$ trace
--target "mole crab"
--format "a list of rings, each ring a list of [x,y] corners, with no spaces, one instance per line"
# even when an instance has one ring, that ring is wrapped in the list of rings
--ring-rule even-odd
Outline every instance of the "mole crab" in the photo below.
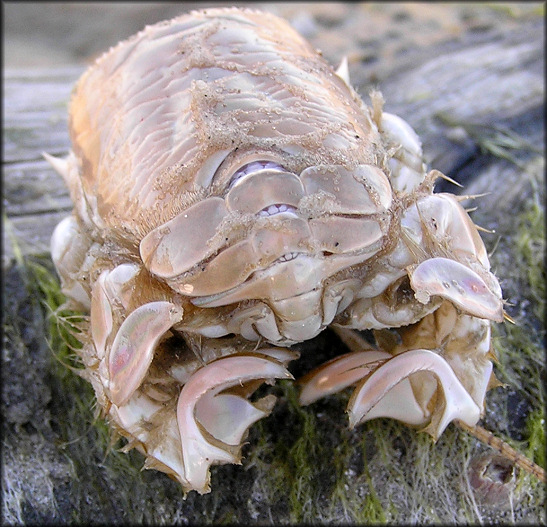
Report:
[[[382,95],[373,92],[369,108],[350,86],[345,61],[336,71],[284,21],[272,15],[248,9],[222,8],[197,11],[149,27],[106,52],[80,78],[71,97],[69,123],[72,150],[64,160],[45,155],[69,186],[74,212],[57,226],[52,238],[52,256],[69,303],[90,313],[89,331],[79,352],[98,401],[112,426],[147,456],[145,467],[158,469],[177,479],[186,491],[209,492],[210,465],[239,462],[248,427],[271,412],[275,396],[251,397],[261,384],[293,378],[286,365],[299,356],[289,346],[316,336],[328,326],[376,331],[378,345],[336,358],[302,378],[301,405],[354,385],[348,409],[351,427],[377,417],[391,417],[422,428],[437,438],[454,418],[474,426],[484,410],[484,396],[492,380],[490,321],[503,321],[502,289],[491,272],[485,247],[472,220],[452,193],[433,193],[434,181],[443,174],[426,169],[418,136],[403,119],[383,111]]]

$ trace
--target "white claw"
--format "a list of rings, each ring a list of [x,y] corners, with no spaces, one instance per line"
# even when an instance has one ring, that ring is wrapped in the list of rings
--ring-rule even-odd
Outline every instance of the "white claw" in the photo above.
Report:
[[[502,322],[503,318],[503,307],[502,300],[497,291],[493,292],[478,274],[462,264],[450,259],[438,257],[426,260],[410,272],[410,283],[415,292],[416,298],[423,303],[429,302],[430,296],[436,295],[447,299],[465,312],[477,317]]]
[[[435,438],[439,437],[450,422],[458,418],[470,426],[474,426],[480,417],[480,409],[459,381],[449,364],[438,354],[422,348],[402,353],[394,357],[377,369],[357,387],[350,400],[348,410],[351,427],[376,417],[391,417],[407,422],[415,421],[419,417],[416,408],[426,409],[429,401],[419,401],[408,399],[413,391],[399,384],[414,374],[421,372],[429,372],[436,377],[438,384],[438,391],[444,395],[444,403],[437,402],[429,424],[425,430]],[[387,394],[395,388],[394,394],[386,399]],[[405,411],[409,412],[409,421],[405,417]],[[428,417],[424,411],[424,420]]]
[[[140,385],[145,376],[152,361],[155,348],[160,338],[176,323],[182,319],[183,309],[167,301],[159,301],[142,305],[133,311],[122,324],[114,340],[108,358],[108,369],[110,381],[109,388],[111,401],[118,406],[124,405]]]
[[[159,427],[161,431],[158,435],[158,429],[151,430],[147,426],[165,407],[160,403],[151,399],[140,391],[125,404],[120,407],[111,405],[109,414],[124,431],[130,434],[130,438],[135,439],[146,446],[147,459],[144,468],[157,468],[176,477],[185,488],[189,483],[184,479],[184,470],[179,440],[179,433],[174,412],[164,416]],[[151,434],[161,437],[161,441],[151,440]],[[130,443],[124,449],[128,450],[134,445]]]
[[[106,270],[102,272],[93,286],[91,294],[90,323],[92,339],[96,352],[98,358],[102,360],[105,355],[107,347],[107,340],[113,331],[114,325],[112,306],[121,304],[124,309],[128,309],[130,293],[133,284],[132,280],[137,273],[139,268],[136,264],[125,263],[118,266],[111,270]]]
[[[262,408],[251,408],[252,404],[236,396],[244,402],[237,401],[230,395],[222,394],[219,400],[217,394],[228,388],[240,385],[248,381],[259,379],[293,378],[281,363],[263,356],[251,355],[238,355],[222,358],[209,364],[194,373],[182,389],[177,406],[177,418],[181,439],[185,473],[185,477],[191,488],[203,493],[209,492],[209,468],[211,464],[239,463],[239,445],[229,444],[226,440],[233,442],[241,439],[242,435],[251,424],[266,414],[271,403],[269,399],[265,400]],[[220,423],[212,423],[216,418],[220,418],[227,427],[235,427],[235,431],[221,430]],[[212,429],[206,430],[208,424]]]
[[[392,357],[389,353],[372,350],[349,353],[331,360],[308,374],[298,381],[303,387],[300,394],[299,403],[303,406],[308,405],[325,396],[338,392],[359,381],[384,362]]]
[[[107,340],[113,329],[113,319],[111,305],[105,290],[105,281],[110,271],[103,271],[95,283],[92,290],[90,317],[90,323],[92,339],[96,352],[98,358],[102,360],[105,356],[106,344]]]
[[[419,404],[414,394],[412,385],[409,378],[402,380],[396,385],[384,394],[380,402],[369,410],[359,423],[353,423],[350,412],[350,428],[363,422],[377,418],[386,417],[402,421],[406,424],[417,426],[425,424],[431,416],[430,412]],[[437,382],[433,381],[434,385]]]
[[[195,414],[196,418],[212,436],[224,443],[238,447],[247,429],[255,422],[269,414],[275,403],[275,396],[266,396],[254,404],[242,397],[229,393],[215,395],[209,392],[197,401]]]
[[[51,240],[51,256],[61,280],[63,293],[86,310],[90,309],[90,299],[88,294],[82,285],[77,279],[78,274],[83,266],[88,252],[91,245],[91,241],[80,228],[76,216],[72,215],[63,219],[55,228]]]

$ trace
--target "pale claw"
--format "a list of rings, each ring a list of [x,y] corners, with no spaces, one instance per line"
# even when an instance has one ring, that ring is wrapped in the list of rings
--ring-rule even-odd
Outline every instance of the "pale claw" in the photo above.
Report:
[[[367,412],[366,416],[358,422],[354,422],[350,408],[353,409],[352,398],[348,406],[348,411],[350,419],[350,427],[375,418],[387,417],[401,421],[409,425],[419,426],[425,424],[430,417],[430,413],[417,402],[413,388],[409,379],[404,379],[384,394],[381,400]],[[358,395],[358,388],[353,395]]]
[[[181,320],[183,312],[181,307],[166,301],[159,301],[145,304],[137,308],[125,319],[117,333],[108,357],[109,388],[111,401],[118,406],[124,405],[140,385],[145,376],[152,361],[155,349],[159,340],[173,325]]]
[[[229,445],[239,446],[247,429],[255,422],[269,415],[275,403],[274,395],[266,396],[253,404],[240,396],[228,393],[214,395],[210,392],[201,397],[196,406],[195,417],[213,437]]]
[[[114,405],[110,406],[110,415],[128,438],[129,442],[121,451],[127,451],[136,446],[143,445],[139,448],[147,453],[144,468],[157,468],[171,475],[180,481],[183,486],[187,486],[184,476],[184,470],[179,439],[179,432],[174,413],[166,413],[164,405],[151,399],[142,393],[138,391],[126,404],[120,407]],[[148,425],[155,420],[162,410],[164,414],[161,420],[161,429],[151,430]],[[155,435],[155,440],[151,438]],[[158,442],[157,438],[162,438]]]
[[[120,304],[127,310],[129,298],[127,291],[131,291],[134,284],[133,279],[138,272],[139,268],[136,264],[125,263],[118,266],[111,270],[103,271],[93,286],[91,296],[90,319],[91,334],[97,357],[101,360],[104,358],[107,348],[107,342],[114,328],[114,322],[112,306],[116,304]]]
[[[498,291],[492,291],[485,282],[477,273],[460,263],[446,258],[437,257],[426,260],[415,268],[409,270],[411,286],[415,292],[416,299],[425,304],[429,302],[430,296],[438,295],[449,300],[465,312],[477,317],[502,322],[503,318],[503,303]]]
[[[391,354],[381,351],[370,350],[368,351],[349,353],[334,359],[322,365],[318,368],[312,371],[298,381],[303,387],[300,394],[299,403],[303,406],[310,404],[323,397],[338,392],[359,381],[380,365],[386,360],[392,358]]]
[[[110,271],[103,271],[93,286],[92,293],[90,315],[91,325],[91,333],[96,352],[98,358],[102,360],[105,356],[107,340],[113,328],[113,319],[111,306],[105,288],[105,281]]]
[[[438,399],[429,424],[425,430],[437,439],[451,421],[458,418],[470,426],[474,426],[480,417],[480,409],[462,385],[447,362],[436,353],[423,349],[417,349],[402,353],[394,357],[378,368],[356,388],[348,405],[348,410],[351,427],[376,417],[390,417],[400,419],[405,422],[409,422],[405,417],[401,418],[400,405],[406,409],[411,391],[401,383],[417,372],[429,372],[437,378],[438,385],[444,396],[444,402]],[[419,406],[426,410],[428,401],[420,401]],[[417,419],[418,415],[409,409],[409,416]],[[387,394],[394,389],[396,390],[391,397],[386,398]],[[424,421],[428,417],[424,412]],[[411,401],[411,407],[415,404]]]
[[[372,371],[378,369],[388,360],[394,357],[390,354],[382,351],[369,350],[361,352],[353,352],[334,359],[314,370],[298,381],[303,385],[299,401],[302,406],[310,404],[320,398],[340,391],[370,375]],[[410,383],[408,379],[404,379],[384,395],[380,403],[370,410],[367,416],[367,420],[385,416],[385,408],[389,409],[389,417],[401,420],[408,424],[417,425],[422,424],[427,421],[428,415],[417,402]]]
[[[268,380],[278,378],[292,379],[292,376],[281,363],[274,359],[258,355],[237,355],[222,358],[208,364],[194,373],[184,386],[179,397],[177,408],[177,419],[181,438],[185,477],[191,489],[204,493],[209,491],[209,468],[211,464],[238,463],[240,446],[229,442],[239,441],[248,427],[258,419],[266,415],[271,404],[271,398],[265,398],[254,405],[236,395],[223,394],[218,396],[221,391],[258,379]],[[215,419],[221,416],[226,425],[230,428],[234,427],[234,431],[222,430],[219,423],[214,423]],[[207,424],[212,428],[207,431]],[[240,398],[237,402],[233,397]]]
[[[65,218],[56,226],[51,239],[51,253],[54,264],[61,279],[62,291],[67,297],[74,301],[85,310],[89,310],[90,304],[90,300],[88,292],[76,278],[81,270],[92,242],[81,229],[75,216],[70,216]]]

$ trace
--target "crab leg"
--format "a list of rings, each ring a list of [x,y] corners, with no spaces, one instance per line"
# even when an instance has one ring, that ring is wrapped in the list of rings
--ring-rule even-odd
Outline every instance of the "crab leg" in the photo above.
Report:
[[[400,372],[397,365],[392,369],[391,384],[381,386],[384,374],[383,369],[387,363],[393,361],[394,357],[388,353],[374,350],[358,351],[334,359],[314,370],[298,381],[302,388],[299,401],[302,406],[310,404],[323,397],[340,391],[352,385],[358,384],[348,406],[351,427],[376,417],[391,417],[412,425],[424,425],[430,416],[425,404],[419,404],[410,381],[403,373],[398,380],[394,377]],[[426,403],[435,392],[426,389]],[[367,381],[377,372],[371,385]]]
[[[267,397],[253,404],[241,397],[229,394],[218,394],[227,389],[257,379],[269,380],[277,378],[292,379],[291,375],[281,362],[266,356],[249,354],[225,357],[208,364],[194,373],[182,389],[177,406],[177,420],[181,438],[185,477],[189,487],[203,494],[209,490],[209,468],[211,464],[228,463],[239,463],[240,441],[247,428],[257,420],[269,413],[273,401]]]
[[[303,387],[300,394],[299,403],[303,406],[308,405],[323,397],[336,393],[359,381],[381,364],[392,357],[389,353],[372,350],[349,353],[334,359],[322,365],[297,381]]]
[[[480,409],[470,396],[456,376],[448,363],[440,356],[433,352],[423,349],[408,351],[394,357],[376,370],[359,384],[353,394],[348,405],[348,410],[351,427],[376,417],[396,417],[398,404],[406,405],[405,399],[401,397],[391,401],[385,395],[394,388],[401,389],[400,383],[416,373],[421,372],[430,372],[436,377],[445,399],[444,404],[436,405],[436,409],[431,417],[431,421],[426,430],[435,438],[439,437],[450,422],[455,419],[459,419],[471,426],[475,425],[480,417]],[[407,395],[412,396],[412,390],[405,389]],[[426,408],[429,401],[422,401],[423,407]],[[402,391],[398,391],[397,395],[403,395]],[[424,411],[424,418],[429,417]],[[403,421],[408,422],[404,417]]]
[[[397,419],[411,425],[426,426],[425,430],[436,439],[451,421],[457,419],[473,427],[480,417],[481,408],[459,379],[449,362],[435,352],[424,349],[408,349],[395,355],[382,351],[366,350],[367,344],[356,333],[337,327],[336,331],[351,349],[361,349],[366,351],[355,351],[333,360],[311,372],[298,382],[303,386],[300,399],[301,404],[306,405],[322,397],[341,390],[351,385],[357,385],[348,404],[350,427],[378,417],[388,417]]]
[[[503,322],[503,305],[498,295],[492,291],[479,275],[459,262],[445,258],[437,257],[425,261],[410,271],[410,282],[416,297],[420,302],[427,303],[432,295],[437,295],[447,299],[470,315],[499,322]]]
[[[182,308],[166,301],[159,301],[145,304],[133,311],[122,324],[114,340],[112,347],[108,356],[109,388],[111,400],[115,405],[120,406],[126,403],[140,385],[146,374],[154,356],[154,351],[159,340],[174,324],[182,319]]]
[[[195,411],[196,420],[214,437],[220,441],[229,445],[239,446],[246,431],[252,424],[270,413],[275,403],[275,396],[271,395],[265,397],[256,402],[252,403],[240,396],[228,393],[215,395],[214,392],[208,392],[200,398],[196,404]]]
[[[383,417],[387,417],[399,420],[409,425],[420,426],[425,424],[430,417],[430,413],[424,404],[419,403],[409,378],[403,378],[389,389],[379,389],[373,385],[367,384],[365,388],[369,390],[369,394],[362,394],[358,387],[353,393],[348,406],[349,420],[351,428],[368,420]],[[355,400],[364,398],[371,393],[378,395],[379,399],[375,405],[372,396],[364,403],[358,404]],[[361,419],[358,419],[358,415],[367,412]],[[359,385],[363,385],[364,381]],[[358,410],[359,414],[355,414]]]

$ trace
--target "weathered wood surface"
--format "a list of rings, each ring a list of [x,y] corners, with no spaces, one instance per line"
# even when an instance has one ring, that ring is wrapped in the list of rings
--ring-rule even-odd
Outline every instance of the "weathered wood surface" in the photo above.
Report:
[[[69,144],[67,126],[67,103],[74,83],[85,68],[79,67],[52,70],[22,70],[4,71],[3,131],[4,137],[3,179],[4,185],[4,209],[7,219],[4,229],[5,242],[4,262],[13,256],[13,234],[24,255],[41,253],[49,251],[49,239],[55,226],[72,208],[67,190],[62,179],[42,157],[42,151],[57,155],[67,155]]]
[[[93,450],[92,431],[83,430],[68,439],[60,431],[70,395],[59,393],[42,328],[32,324],[40,313],[26,295],[21,270],[13,264],[14,240],[23,257],[47,255],[52,228],[72,209],[63,182],[40,156],[42,151],[64,156],[70,148],[66,126],[66,106],[72,86],[84,68],[4,70],[4,217],[3,227],[6,312],[9,326],[5,338],[3,406],[7,424],[3,454],[5,502],[9,520],[31,523],[72,522],[203,522],[222,521],[250,523],[296,521],[287,512],[287,497],[271,493],[264,487],[251,446],[247,457],[255,460],[253,470],[230,466],[213,469],[214,493],[203,497],[193,494],[183,503],[177,485],[156,472],[145,472],[134,485],[127,482],[137,474],[114,474],[103,458],[104,452]],[[459,32],[439,37],[431,47],[409,44],[403,53],[386,58],[379,49],[394,43],[387,28],[372,40],[340,31],[333,54],[327,57],[338,60],[348,52],[352,81],[364,98],[372,86],[381,89],[386,100],[386,110],[403,116],[417,131],[431,166],[466,184],[465,192],[490,192],[473,215],[476,222],[498,233],[484,236],[489,249],[499,246],[491,259],[510,303],[507,310],[514,318],[530,322],[530,339],[540,342],[545,333],[542,321],[532,314],[534,303],[526,277],[518,274],[511,257],[516,216],[536,194],[543,195],[544,21],[538,16],[515,21],[501,16],[485,28],[459,26]],[[458,493],[452,488],[439,491],[420,489],[434,500],[447,500],[443,505],[432,503],[431,511],[419,508],[409,495],[404,483],[391,482],[388,470],[401,463],[401,474],[412,474],[411,458],[402,453],[392,467],[382,468],[372,456],[366,463],[379,498],[385,506],[387,521],[476,522],[480,520],[531,523],[545,521],[541,492],[526,479],[523,499],[510,509],[461,505]],[[542,394],[527,394],[527,380],[522,378],[504,394],[494,393],[486,420],[491,429],[521,438],[522,432],[503,411],[509,393],[517,401],[542,399]],[[320,34],[323,30],[333,36],[337,27],[347,22],[348,13],[322,21],[309,10],[318,31],[311,34],[312,41],[326,53],[330,39]],[[301,516],[307,523],[325,520],[346,523],[355,519],[345,508],[313,505],[324,513],[316,518]],[[326,403],[320,420],[330,431],[346,425],[340,406]],[[365,499],[368,487],[355,490],[355,469],[363,461],[345,468],[343,486]],[[266,435],[284,429],[286,405],[265,424]],[[327,349],[335,344],[326,332],[301,350]],[[362,431],[356,430],[345,435],[355,446]],[[89,464],[83,466],[81,449],[89,448]],[[327,465],[323,475],[328,480],[335,477]],[[309,20],[300,18],[297,23],[308,28]],[[450,429],[444,437],[461,438]],[[393,513],[393,508],[406,510],[408,515]],[[452,506],[454,517],[442,516]],[[301,361],[296,368],[304,370],[308,365]],[[458,190],[443,183],[442,188]]]

